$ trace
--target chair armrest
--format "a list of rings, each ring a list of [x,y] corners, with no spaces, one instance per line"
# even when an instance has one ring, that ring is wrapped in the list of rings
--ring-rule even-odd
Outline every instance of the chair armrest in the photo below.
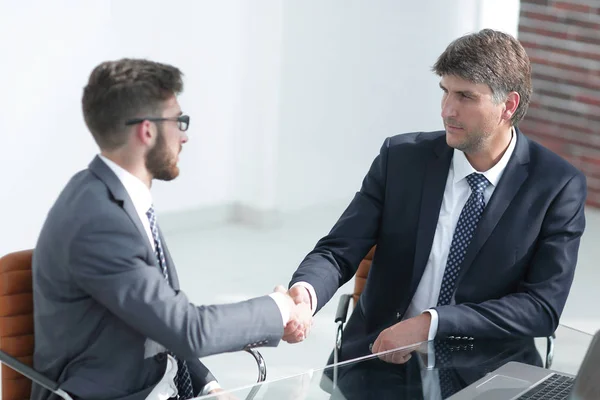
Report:
[[[266,363],[263,357],[260,353],[260,352],[254,349],[245,349],[245,351],[253,356],[257,364],[258,370],[258,378],[257,383],[264,382],[266,379],[267,374],[267,370]]]
[[[3,351],[0,351],[0,361],[12,369],[18,372],[34,382],[47,389],[57,395],[66,400],[74,400],[65,392],[59,388],[58,383],[51,380],[27,365]]]
[[[546,359],[545,360],[545,368],[549,369],[551,367],[553,360],[555,346],[554,339],[556,338],[556,334],[554,332],[552,335],[547,337]]]
[[[0,351],[0,361],[31,380],[49,390],[55,394],[66,400],[73,400],[67,393],[60,389],[57,383],[49,379],[22,362],[2,351]],[[267,370],[264,358],[256,349],[245,349],[245,351],[252,355],[256,362],[259,371],[257,383],[264,382],[266,379]]]
[[[346,322],[350,302],[352,299],[352,295],[349,294],[345,294],[340,297],[337,310],[335,317],[335,323],[337,324],[336,333],[335,345],[333,351],[334,366],[333,367],[333,384],[332,391],[337,387],[338,369],[337,365],[341,357],[341,351],[343,336],[343,329]]]
[[[353,296],[349,294],[345,294],[340,297],[340,298],[335,318],[335,322],[338,323],[338,322],[342,322],[342,324],[346,322],[349,305],[350,302]]]
[[[335,318],[337,325],[336,339],[334,349],[334,363],[337,364],[339,360],[340,356],[343,336],[343,330],[345,322],[346,322],[349,305],[353,295],[345,294],[340,297]]]

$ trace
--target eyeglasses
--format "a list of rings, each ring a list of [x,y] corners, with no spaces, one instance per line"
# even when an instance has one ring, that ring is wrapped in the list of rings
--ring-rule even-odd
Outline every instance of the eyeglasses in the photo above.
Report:
[[[169,118],[137,118],[126,121],[125,124],[126,126],[138,124],[144,121],[157,122],[168,121],[172,121],[177,122],[178,128],[182,131],[187,131],[190,121],[190,117],[187,115],[181,115],[181,116]]]

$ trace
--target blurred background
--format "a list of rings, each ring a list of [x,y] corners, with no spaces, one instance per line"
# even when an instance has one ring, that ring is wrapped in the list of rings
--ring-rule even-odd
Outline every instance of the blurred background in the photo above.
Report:
[[[271,292],[276,283],[286,285],[297,265],[320,237],[326,234],[355,193],[385,137],[400,133],[441,129],[439,78],[430,71],[437,57],[454,38],[485,28],[495,28],[517,36],[526,48],[533,64],[534,96],[528,113],[520,127],[526,135],[555,151],[581,169],[588,178],[587,230],[583,238],[575,280],[561,323],[592,333],[600,329],[599,284],[600,200],[600,3],[596,0],[421,0],[417,2],[392,0],[190,0],[16,1],[0,0],[0,72],[3,94],[0,98],[0,254],[33,247],[48,209],[70,177],[89,163],[98,150],[83,121],[80,103],[82,90],[92,69],[102,61],[127,57],[141,57],[175,65],[185,73],[185,90],[179,102],[191,119],[189,139],[180,157],[181,176],[171,183],[156,182],[153,188],[154,204],[186,293],[198,305],[242,300]],[[312,335],[302,344],[263,350],[271,379],[323,366],[334,342],[334,315],[339,294],[351,291],[350,281],[316,317]],[[255,363],[243,353],[207,357],[206,362],[223,385],[230,387],[251,383],[255,378]]]

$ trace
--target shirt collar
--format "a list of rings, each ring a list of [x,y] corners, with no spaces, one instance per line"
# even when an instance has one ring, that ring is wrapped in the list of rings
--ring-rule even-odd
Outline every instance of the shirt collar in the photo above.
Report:
[[[454,174],[453,184],[455,184],[472,173],[482,173],[493,186],[497,186],[498,183],[515,149],[517,137],[514,127],[511,127],[511,140],[507,149],[499,161],[490,169],[484,172],[476,171],[468,161],[463,151],[454,149],[452,163]]]
[[[113,171],[125,188],[139,214],[144,214],[148,211],[152,204],[152,196],[148,187],[138,178],[114,162],[100,154],[99,157]]]

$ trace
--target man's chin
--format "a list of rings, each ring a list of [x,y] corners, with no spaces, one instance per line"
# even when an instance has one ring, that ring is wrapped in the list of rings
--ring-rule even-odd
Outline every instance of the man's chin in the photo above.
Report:
[[[446,136],[445,134],[447,144],[449,147],[460,150],[463,147],[464,143],[457,138],[456,135],[451,133],[446,130]]]
[[[180,172],[178,167],[174,166],[167,170],[162,171],[157,174],[154,175],[154,179],[164,181],[169,181],[173,180],[178,177]]]

